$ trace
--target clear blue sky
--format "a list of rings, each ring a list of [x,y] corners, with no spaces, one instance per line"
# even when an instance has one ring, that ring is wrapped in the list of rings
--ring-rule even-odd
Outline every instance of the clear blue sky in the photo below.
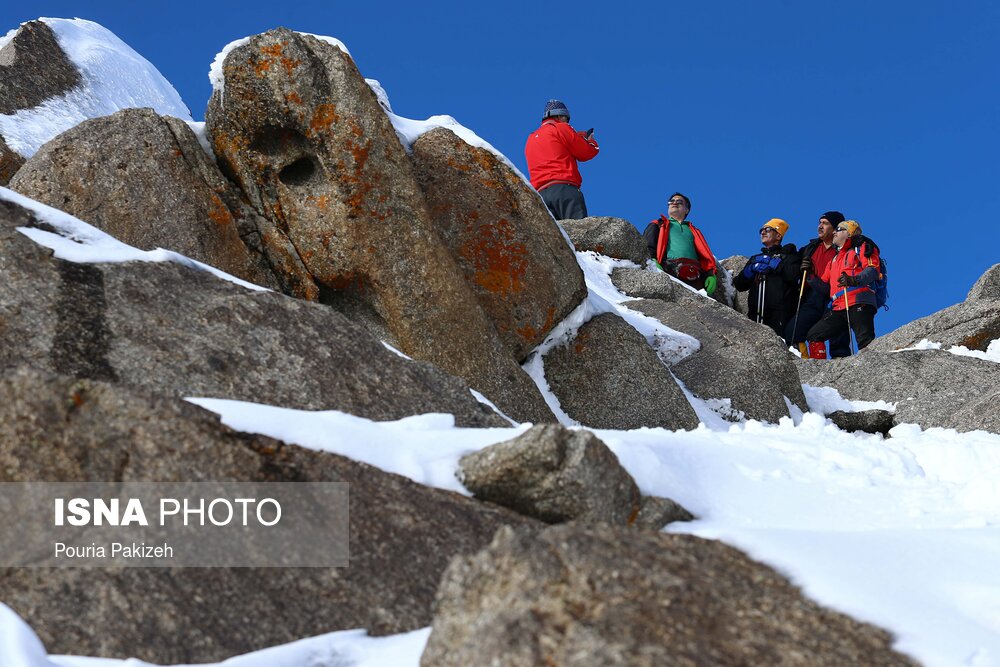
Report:
[[[603,152],[582,168],[590,213],[623,217],[641,228],[665,208],[666,196],[679,189],[693,199],[691,219],[700,224],[718,258],[756,251],[760,223],[781,216],[792,225],[786,239],[801,244],[814,235],[819,213],[840,209],[879,243],[890,266],[890,309],[875,320],[879,334],[962,300],[975,279],[1000,259],[993,233],[1000,214],[1000,48],[1000,3],[985,0],[921,1],[609,2],[545,3],[296,1],[292,2],[33,2],[5,2],[0,10],[0,30],[40,16],[88,18],[104,25],[152,62],[173,83],[197,119],[202,119],[210,90],[206,72],[216,53],[229,41],[279,26],[337,37],[346,43],[364,76],[381,80],[397,113],[413,119],[448,113],[499,148],[524,171],[523,144],[551,96],[565,100],[579,129],[594,127]]]

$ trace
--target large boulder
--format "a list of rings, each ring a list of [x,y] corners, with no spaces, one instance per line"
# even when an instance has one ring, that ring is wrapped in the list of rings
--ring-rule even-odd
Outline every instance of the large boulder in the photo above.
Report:
[[[993,340],[1000,339],[1000,264],[997,264],[983,274],[971,289],[965,301],[909,323],[873,341],[867,348],[883,352],[911,347],[925,339],[946,346],[963,346],[972,350],[985,351]]]
[[[782,575],[724,544],[687,535],[650,533],[606,526],[592,527],[566,524],[534,534],[501,529],[489,547],[475,555],[456,558],[446,572],[439,590],[433,628],[420,664],[425,667],[480,665],[520,667],[524,665],[602,666],[649,665],[794,665],[815,667],[852,665],[915,666],[912,660],[892,650],[892,637],[885,631],[812,603]]]
[[[412,362],[388,350],[380,341],[330,308],[270,292],[251,291],[219,279],[206,272],[171,263],[78,264],[52,258],[50,251],[17,232],[16,227],[46,228],[46,224],[28,209],[0,199],[0,344],[0,367],[25,364],[78,377],[116,381],[166,395],[223,397],[303,409],[335,409],[377,420],[389,420],[420,413],[449,412],[465,425],[507,425],[501,418],[474,399],[464,383],[425,363]]]
[[[23,157],[8,147],[1,134],[0,136],[0,186],[6,186],[14,175],[25,162]]]
[[[459,477],[463,484],[479,499],[498,504],[549,523],[557,523],[575,520],[590,523],[628,525],[634,522],[641,506],[641,496],[634,480],[607,446],[591,432],[583,430],[573,431],[555,424],[536,426],[512,440],[496,444],[465,456],[459,462]]]
[[[1000,300],[1000,263],[994,265],[983,274],[977,281],[970,290],[965,301],[986,300]]]
[[[147,250],[163,247],[219,268],[244,280],[269,287],[278,286],[265,258],[255,250],[261,246],[258,218],[242,208],[237,191],[221,174],[186,123],[173,117],[163,117],[150,109],[127,109],[106,117],[88,120],[48,142],[22,167],[10,184],[11,189],[82,219],[130,245]],[[240,221],[249,242],[242,239]]]
[[[644,239],[635,226],[625,219],[612,217],[597,217],[593,216],[581,219],[559,221],[578,251],[591,251],[617,259],[629,260],[641,266],[645,265],[649,257]]]
[[[611,280],[616,289],[627,296],[639,299],[658,299],[668,301],[694,300],[702,297],[682,283],[664,272],[626,267],[615,267],[611,273]]]
[[[926,428],[936,427],[953,428],[962,432],[981,429],[995,433],[1000,432],[1000,412],[995,408],[1000,401],[1000,364],[938,350],[912,350],[897,352],[880,352],[869,346],[857,356],[832,361],[797,360],[802,381],[813,386],[828,386],[836,388],[845,399],[896,403],[894,423],[914,423]]]
[[[1000,339],[1000,299],[991,299],[981,298],[960,303],[909,323],[885,335],[876,338],[868,347],[873,350],[885,352],[912,347],[924,340],[942,344],[946,347],[955,346],[963,346],[973,350],[985,351],[993,340]]]
[[[695,337],[701,344],[701,349],[671,366],[672,371],[694,394],[704,399],[729,400],[731,409],[738,414],[722,414],[738,418],[740,413],[749,418],[772,422],[789,415],[785,397],[802,410],[808,409],[795,365],[783,342],[768,328],[755,323],[731,309],[707,299],[697,298],[680,298],[675,301],[644,299],[626,302],[629,308],[645,314],[676,330]]]
[[[205,118],[219,164],[234,178],[256,209],[287,234],[320,291],[320,300],[343,310],[410,356],[433,363],[462,378],[514,418],[525,422],[554,420],[537,388],[508,352],[432,222],[410,160],[384,110],[348,54],[326,41],[280,28],[251,38],[228,52],[223,64],[224,84],[213,93]]]
[[[637,298],[657,298],[671,301],[683,299],[703,299],[707,298],[730,308],[735,308],[734,304],[737,297],[730,273],[720,263],[717,267],[717,287],[711,296],[707,297],[659,269],[622,267],[614,268],[611,275],[612,282],[618,290],[627,295]]]
[[[79,70],[68,58],[60,46],[52,29],[41,20],[23,23],[10,40],[0,50],[0,115],[12,115],[18,111],[33,108],[52,98],[65,94],[80,84],[82,80]]]
[[[518,361],[523,361],[551,330],[587,297],[587,289],[574,253],[538,195],[514,170],[488,150],[470,145],[446,128],[437,128],[419,137],[412,145],[412,156],[418,181],[426,199],[435,228],[445,242],[507,348]]]
[[[565,413],[586,427],[625,430],[646,427],[660,427],[673,430],[696,428],[699,421],[692,407],[671,374],[643,336],[617,315],[605,313],[590,320],[579,329],[575,338],[565,345],[552,348],[544,357],[545,377]]]
[[[239,654],[327,632],[363,627],[378,635],[405,632],[429,625],[435,591],[450,558],[482,549],[501,525],[532,526],[530,519],[453,493],[436,490],[339,456],[302,449],[264,437],[235,432],[220,423],[217,416],[185,401],[137,392],[121,386],[22,369],[0,375],[0,482],[35,481],[151,481],[350,482],[350,566],[341,568],[249,568],[0,569],[0,597],[33,627],[50,652],[124,658],[133,656],[160,664],[216,662]]]

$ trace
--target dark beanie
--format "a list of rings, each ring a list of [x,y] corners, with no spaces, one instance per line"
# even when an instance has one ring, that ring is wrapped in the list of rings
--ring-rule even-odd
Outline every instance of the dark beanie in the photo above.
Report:
[[[560,100],[552,99],[546,103],[543,113],[543,120],[552,116],[564,116],[568,118],[570,117],[570,112],[564,103]]]
[[[820,215],[820,219],[824,218],[828,220],[834,227],[845,220],[845,216],[841,212],[837,211],[829,211],[825,213]]]

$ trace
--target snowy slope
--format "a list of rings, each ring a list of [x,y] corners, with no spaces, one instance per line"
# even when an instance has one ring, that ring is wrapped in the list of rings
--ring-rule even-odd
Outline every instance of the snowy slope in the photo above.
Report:
[[[842,432],[822,416],[835,409],[867,409],[873,405],[847,402],[832,389],[804,387],[811,411],[775,425],[754,422],[727,424],[695,396],[691,401],[704,424],[694,431],[598,431],[646,493],[675,498],[701,519],[673,529],[724,540],[781,569],[818,601],[890,629],[899,637],[898,648],[931,665],[1000,665],[1000,510],[1000,435],[897,425],[890,438]],[[235,429],[264,434],[317,450],[339,453],[432,486],[465,493],[455,476],[458,459],[464,454],[513,437],[527,428],[461,429],[450,415],[423,415],[392,422],[374,422],[338,412],[308,412],[215,399],[189,399],[218,414]],[[78,262],[191,260],[162,251],[147,254],[118,242],[70,216],[0,188],[0,196],[31,207],[60,233],[21,230],[35,241],[55,249],[61,257]],[[549,345],[566,336],[591,313],[626,307],[628,299],[615,291],[606,276],[616,261],[590,253],[578,254],[591,291],[586,303],[560,326]],[[12,651],[34,651],[11,613],[0,615],[0,632],[23,639],[0,642],[0,664],[15,664]],[[683,335],[634,322],[653,345],[666,345],[666,354],[690,352]],[[418,637],[365,640],[404,648],[415,665],[424,641]],[[405,665],[395,657],[382,663],[345,660],[342,664]],[[299,643],[282,648],[296,655]]]
[[[87,119],[109,115],[126,108],[150,107],[162,115],[169,115],[188,121],[192,120],[189,111],[174,88],[151,64],[112,33],[98,24],[80,19],[41,18],[55,33],[60,46],[82,74],[82,84],[62,97],[51,99],[36,107],[9,115],[0,115],[0,131],[10,148],[25,157],[30,157],[47,141]],[[16,29],[7,34],[3,42],[13,37]]]

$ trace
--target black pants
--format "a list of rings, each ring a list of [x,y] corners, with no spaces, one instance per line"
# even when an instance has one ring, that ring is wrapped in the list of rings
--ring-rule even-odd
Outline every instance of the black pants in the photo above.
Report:
[[[760,317],[755,313],[748,314],[748,318],[759,322],[771,328],[781,339],[787,315],[785,308],[774,308],[764,307],[763,313]]]
[[[825,303],[820,302],[820,300],[807,297],[803,301],[799,310],[797,322],[793,313],[789,319],[783,336],[789,346],[795,346],[799,343],[806,341],[808,333],[813,326],[821,320],[826,311]],[[851,345],[850,332],[846,326],[841,334],[829,340],[830,356],[836,358],[851,356]]]
[[[571,219],[580,219],[588,217],[587,209],[584,197],[580,189],[575,186],[567,184],[553,184],[543,189],[540,193],[543,200],[556,220]]]
[[[849,307],[850,330],[853,330],[859,350],[864,348],[875,338],[874,319],[876,308],[870,304],[859,304]],[[816,324],[809,331],[806,338],[810,342],[819,342],[833,339],[837,336],[848,333],[848,310],[831,310]]]

